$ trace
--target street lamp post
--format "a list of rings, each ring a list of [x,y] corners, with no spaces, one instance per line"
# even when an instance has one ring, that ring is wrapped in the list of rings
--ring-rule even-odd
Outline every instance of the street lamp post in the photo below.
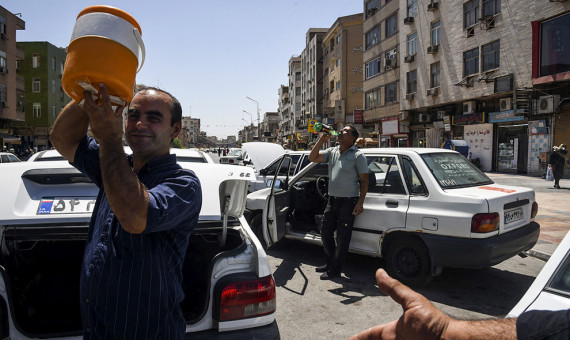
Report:
[[[241,111],[249,115],[250,117],[251,125],[253,126],[252,114],[244,110]]]
[[[256,103],[257,111],[257,121],[258,125],[257,129],[258,141],[261,141],[260,120],[260,115],[259,102],[254,99],[253,99],[248,96],[246,96],[246,98]]]

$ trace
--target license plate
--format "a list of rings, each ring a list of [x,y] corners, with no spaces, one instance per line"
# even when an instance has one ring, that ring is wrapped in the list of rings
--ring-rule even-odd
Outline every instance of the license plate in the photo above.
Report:
[[[522,220],[524,217],[522,208],[518,208],[513,210],[505,212],[504,216],[504,220],[505,224],[507,224],[520,220]]]
[[[39,205],[37,212],[38,215],[51,214],[73,214],[92,213],[95,205],[96,197],[50,197],[46,198],[42,198]]]

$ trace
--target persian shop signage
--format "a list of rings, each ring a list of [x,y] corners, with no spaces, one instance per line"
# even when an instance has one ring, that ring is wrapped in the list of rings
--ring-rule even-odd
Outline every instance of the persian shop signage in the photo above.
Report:
[[[483,112],[477,112],[475,113],[459,115],[452,116],[452,124],[455,125],[466,125],[484,123],[485,119],[484,118],[485,113]]]
[[[524,110],[522,109],[517,109],[516,112],[513,110],[509,110],[497,112],[490,112],[489,115],[489,123],[496,123],[501,122],[516,121],[525,120],[524,114]]]

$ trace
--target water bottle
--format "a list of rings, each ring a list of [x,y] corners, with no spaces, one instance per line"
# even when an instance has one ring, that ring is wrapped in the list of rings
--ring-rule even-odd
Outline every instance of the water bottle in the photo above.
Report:
[[[323,132],[330,135],[337,136],[338,134],[339,133],[334,130],[333,130],[331,126],[318,122],[317,122],[314,127],[315,131],[319,132]]]

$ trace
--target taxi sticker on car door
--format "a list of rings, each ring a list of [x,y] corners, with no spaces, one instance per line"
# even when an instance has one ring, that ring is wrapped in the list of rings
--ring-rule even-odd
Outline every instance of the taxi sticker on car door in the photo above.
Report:
[[[73,214],[92,213],[95,205],[96,199],[95,197],[47,197],[41,199],[37,212],[38,215],[51,214]]]

